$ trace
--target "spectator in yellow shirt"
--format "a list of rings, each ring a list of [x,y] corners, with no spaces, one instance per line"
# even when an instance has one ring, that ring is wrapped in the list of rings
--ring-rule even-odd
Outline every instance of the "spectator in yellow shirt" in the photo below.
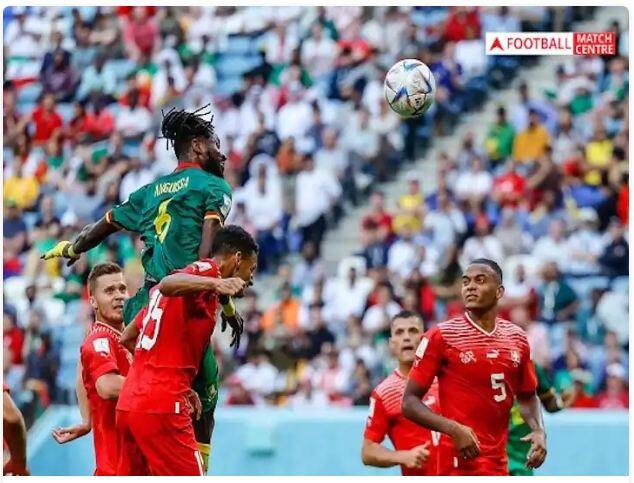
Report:
[[[598,186],[601,182],[602,172],[607,171],[610,167],[613,149],[613,143],[608,137],[603,123],[598,123],[595,127],[593,139],[586,145],[585,153],[586,161],[586,168],[585,183]]]
[[[398,212],[392,223],[393,231],[398,234],[403,230],[403,227],[410,227],[415,233],[422,229],[422,222],[424,203],[424,199],[420,189],[420,184],[418,176],[414,171],[407,175],[408,189],[408,193],[400,197],[398,201]]]
[[[28,209],[32,207],[37,200],[39,193],[39,184],[35,176],[24,174],[24,165],[18,166],[15,173],[6,179],[3,184],[5,202],[10,199],[15,201],[18,208],[23,209]]]
[[[550,142],[550,138],[547,130],[544,125],[540,124],[538,120],[538,116],[536,110],[529,110],[529,126],[515,137],[513,148],[513,157],[520,162],[530,162],[539,159],[545,152],[546,148]]]

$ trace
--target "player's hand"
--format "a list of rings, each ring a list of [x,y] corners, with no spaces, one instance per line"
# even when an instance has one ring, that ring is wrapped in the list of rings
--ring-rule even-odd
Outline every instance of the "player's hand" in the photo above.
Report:
[[[425,462],[429,456],[430,452],[428,448],[430,442],[427,442],[423,444],[404,452],[404,457],[401,464],[402,464],[408,468],[420,468]]]
[[[230,346],[232,348],[235,344],[236,349],[239,348],[241,336],[243,332],[244,328],[244,321],[240,314],[237,312],[232,316],[228,316],[221,312],[221,321],[222,319],[221,329],[224,333],[228,325],[232,330],[232,340]]]
[[[30,476],[30,472],[28,470],[25,465],[20,465],[16,464],[13,460],[9,459],[5,464],[4,462],[3,471],[3,475],[24,476]]]
[[[565,390],[560,393],[563,404],[563,408],[570,408],[574,403],[576,399],[576,393],[572,390]]]
[[[199,397],[197,393],[191,388],[186,396],[186,400],[190,414],[195,420],[199,420],[201,416],[202,412],[202,405]]]
[[[69,252],[73,244],[69,241],[59,241],[55,246],[55,247],[41,255],[40,259],[49,260],[55,258],[67,258],[68,260],[67,266],[72,266],[80,257],[80,255],[76,254],[71,255]]]
[[[543,463],[546,457],[547,452],[546,445],[546,436],[544,432],[539,430],[530,433],[521,439],[521,441],[531,441],[531,446],[527,455],[526,466],[528,468],[539,468]]]
[[[224,295],[233,296],[243,291],[246,287],[246,283],[241,278],[235,277],[224,279],[212,279],[215,281],[214,286],[215,291],[220,295]]]
[[[464,459],[470,459],[474,458],[480,454],[480,450],[478,440],[476,435],[470,427],[457,423],[450,435],[454,445],[460,455]]]
[[[64,428],[60,427],[52,431],[52,435],[56,442],[60,444],[64,444],[79,438],[87,434],[91,431],[91,425],[84,423],[82,423],[77,425]]]

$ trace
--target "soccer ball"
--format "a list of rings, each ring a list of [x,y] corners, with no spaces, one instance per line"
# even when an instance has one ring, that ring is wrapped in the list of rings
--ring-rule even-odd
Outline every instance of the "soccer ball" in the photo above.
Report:
[[[427,65],[417,59],[405,59],[396,63],[389,69],[384,82],[384,92],[386,100],[393,111],[403,118],[412,118],[421,116],[428,110],[435,98],[436,86],[434,77]]]

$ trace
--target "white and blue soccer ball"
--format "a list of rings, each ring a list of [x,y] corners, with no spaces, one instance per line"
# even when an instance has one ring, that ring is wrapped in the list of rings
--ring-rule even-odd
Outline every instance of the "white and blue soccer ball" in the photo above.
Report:
[[[436,92],[436,84],[432,72],[426,64],[416,59],[405,59],[399,61],[390,68],[385,78],[384,85],[385,98],[393,111],[403,118],[414,118],[423,115],[433,103]]]

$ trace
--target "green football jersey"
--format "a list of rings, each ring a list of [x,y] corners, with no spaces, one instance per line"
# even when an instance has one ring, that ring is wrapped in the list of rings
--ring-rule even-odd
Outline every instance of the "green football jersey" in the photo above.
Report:
[[[523,420],[518,403],[516,401],[511,410],[510,417],[509,432],[507,446],[507,451],[509,462],[509,470],[511,474],[517,476],[528,475],[532,475],[533,471],[525,466],[527,456],[530,449],[530,442],[520,440],[531,432],[529,425]],[[535,365],[537,380],[537,394],[540,395],[547,393],[553,388],[551,381],[543,368],[537,364],[533,364]]]
[[[188,166],[165,175],[133,192],[127,201],[114,207],[109,214],[110,219],[128,231],[140,233],[145,244],[141,257],[147,279],[157,282],[176,269],[180,269],[197,260],[204,220],[210,217],[217,218],[222,224],[230,212],[232,200],[230,187],[226,181],[199,168]]]

